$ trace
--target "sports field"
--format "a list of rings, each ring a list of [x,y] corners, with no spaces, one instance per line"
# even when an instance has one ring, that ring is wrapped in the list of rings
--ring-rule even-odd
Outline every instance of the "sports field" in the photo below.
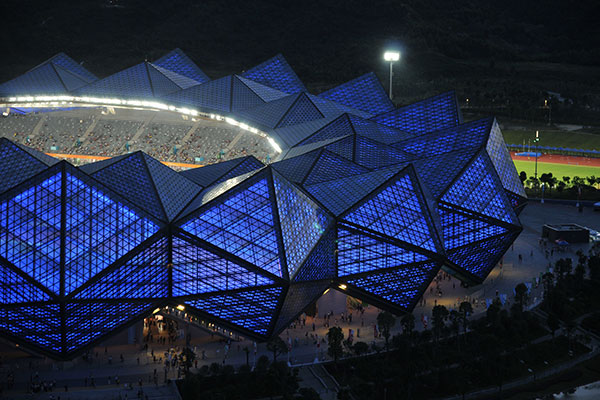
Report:
[[[584,178],[590,176],[600,176],[600,167],[585,165],[576,165],[556,163],[538,162],[538,177],[543,173],[551,172],[553,176],[560,180],[564,176],[572,177],[577,176]],[[535,165],[535,161],[513,160],[514,163],[518,172],[525,171],[528,177],[534,175]]]

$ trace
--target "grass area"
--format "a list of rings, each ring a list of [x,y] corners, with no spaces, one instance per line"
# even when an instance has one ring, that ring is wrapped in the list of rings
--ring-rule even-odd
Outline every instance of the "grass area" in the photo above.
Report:
[[[560,180],[564,176],[572,177],[577,176],[584,178],[590,176],[600,176],[600,167],[583,166],[563,164],[538,162],[538,177],[543,173],[547,173],[551,172],[553,176]],[[514,160],[514,163],[518,172],[525,171],[528,177],[534,175],[535,167],[535,161],[530,161]]]
[[[540,145],[545,146],[593,150],[600,150],[600,134],[578,131],[548,130],[540,130]],[[525,140],[526,149],[529,140],[533,141],[535,137],[535,129],[529,130],[512,130],[508,129],[503,131],[504,140],[508,144],[513,144],[522,145]]]

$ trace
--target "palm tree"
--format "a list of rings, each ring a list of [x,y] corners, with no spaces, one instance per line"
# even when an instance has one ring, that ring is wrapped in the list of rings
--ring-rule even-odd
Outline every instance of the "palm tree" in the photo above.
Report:
[[[277,361],[277,356],[281,354],[287,353],[288,349],[288,348],[285,342],[278,336],[276,336],[276,337],[267,342],[267,349],[272,352],[273,352],[273,362]]]
[[[377,317],[377,323],[385,339],[386,350],[389,351],[389,339],[391,332],[392,327],[395,325],[396,320],[393,314],[384,310],[383,312],[379,313]]]
[[[527,286],[523,283],[519,283],[515,288],[515,299],[516,301],[519,306],[519,309],[522,313],[523,309],[523,308],[528,296],[528,290]]]
[[[467,301],[465,301],[460,304],[459,308],[459,312],[460,312],[462,318],[463,332],[465,335],[465,339],[466,337],[468,321],[468,316],[472,314],[473,313],[473,309],[471,303]]]
[[[336,363],[343,352],[342,344],[344,337],[341,327],[331,327],[328,331],[327,335],[328,343],[328,354],[334,358],[334,362]]]
[[[445,325],[444,321],[449,313],[445,306],[441,305],[435,305],[432,310],[432,323],[434,330],[436,342],[438,341],[441,331]]]

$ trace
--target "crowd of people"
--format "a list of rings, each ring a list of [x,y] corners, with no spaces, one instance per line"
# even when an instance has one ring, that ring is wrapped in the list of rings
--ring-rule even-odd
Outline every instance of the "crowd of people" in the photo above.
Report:
[[[194,164],[210,164],[249,155],[253,155],[264,162],[270,162],[276,155],[266,138],[222,122],[197,120],[165,121],[147,121],[105,116],[96,110],[84,111],[79,110],[71,115],[63,110],[60,114],[51,113],[11,114],[0,118],[0,137],[5,137],[44,152],[66,154],[109,157],[140,150],[159,160],[164,161]],[[81,160],[70,160],[76,165],[81,164]]]

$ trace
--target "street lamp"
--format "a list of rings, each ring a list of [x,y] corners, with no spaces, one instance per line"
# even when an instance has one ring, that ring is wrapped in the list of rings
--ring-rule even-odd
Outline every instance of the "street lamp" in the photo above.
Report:
[[[538,159],[538,147],[537,143],[540,141],[539,132],[540,131],[536,130],[535,139],[534,138],[534,143],[536,143],[534,151],[535,151],[535,170],[534,175],[537,182]],[[542,199],[541,203],[544,203],[543,198],[543,188],[542,190]],[[537,194],[537,186],[536,188],[536,196]]]
[[[391,101],[393,98],[392,93],[392,89],[393,63],[399,61],[400,57],[400,53],[396,51],[386,51],[384,54],[384,60],[389,62],[390,63],[389,84],[389,95]]]

